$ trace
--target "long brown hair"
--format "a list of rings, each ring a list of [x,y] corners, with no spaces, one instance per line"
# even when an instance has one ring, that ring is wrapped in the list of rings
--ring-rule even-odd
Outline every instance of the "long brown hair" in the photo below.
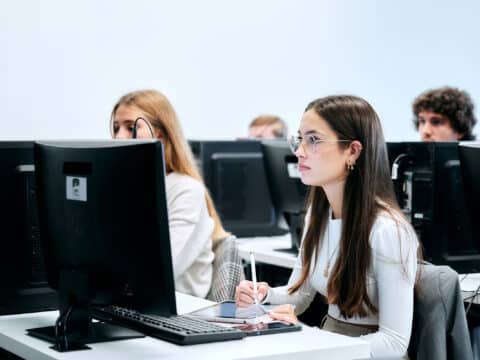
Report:
[[[162,94],[155,90],[141,90],[128,93],[120,98],[115,105],[111,114],[111,123],[113,123],[116,112],[120,105],[137,107],[144,115],[152,126],[161,134],[164,146],[166,168],[167,172],[175,172],[190,176],[203,184],[203,180],[195,164],[194,158],[190,148],[184,136],[175,111],[169,100]],[[229,235],[224,229],[215,207],[206,187],[205,190],[205,196],[208,209],[210,215],[214,221],[214,229],[212,235],[214,241],[224,238]]]
[[[402,214],[396,202],[390,175],[387,151],[379,118],[369,103],[359,97],[351,96],[330,96],[315,100],[308,104],[305,112],[312,109],[327,122],[339,139],[359,141],[362,145],[362,151],[356,162],[355,168],[350,172],[345,184],[342,208],[342,225],[338,259],[333,267],[327,286],[327,299],[330,304],[337,304],[343,317],[366,316],[369,312],[377,314],[378,310],[371,301],[367,293],[367,272],[371,264],[371,251],[369,239],[371,229],[378,213],[383,210]],[[323,236],[327,225],[329,204],[322,187],[311,187],[306,207],[310,209],[310,221],[303,242],[303,250],[302,254],[303,266],[300,278],[289,290],[290,294],[297,291],[307,278],[313,259],[313,254],[317,253],[321,245],[319,241]],[[345,148],[349,146],[350,142],[337,142],[338,146]]]

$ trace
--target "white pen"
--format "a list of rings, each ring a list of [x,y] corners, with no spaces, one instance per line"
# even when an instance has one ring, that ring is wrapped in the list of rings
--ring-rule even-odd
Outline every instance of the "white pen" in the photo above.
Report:
[[[258,305],[258,290],[257,283],[256,272],[255,261],[253,252],[250,252],[251,273],[252,277],[253,286],[254,294],[254,300],[256,305]]]

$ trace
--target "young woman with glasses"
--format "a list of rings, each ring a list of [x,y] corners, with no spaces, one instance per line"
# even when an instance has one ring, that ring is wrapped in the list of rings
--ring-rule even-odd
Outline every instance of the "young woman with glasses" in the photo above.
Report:
[[[370,343],[372,356],[406,356],[412,327],[414,286],[416,277],[418,240],[413,229],[404,217],[396,202],[391,181],[385,141],[379,119],[373,108],[363,99],[352,96],[331,96],[315,100],[308,105],[303,115],[297,136],[290,139],[292,150],[298,158],[298,164],[302,181],[310,187],[303,237],[299,254],[287,286],[271,288],[265,283],[259,283],[257,293],[260,301],[275,304],[291,304],[281,306],[270,313],[272,318],[290,322],[298,322],[296,315],[306,310],[317,292],[324,296],[329,305],[328,314],[323,321],[323,329],[351,336],[361,336]],[[237,287],[236,300],[238,306],[247,306],[253,303],[254,290],[251,282],[244,281]]]

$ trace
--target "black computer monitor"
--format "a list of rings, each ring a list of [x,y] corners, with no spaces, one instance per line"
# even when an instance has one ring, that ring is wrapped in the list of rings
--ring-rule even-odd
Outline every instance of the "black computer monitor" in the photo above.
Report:
[[[266,178],[261,143],[253,140],[223,141],[207,141],[190,140],[189,143],[199,168],[226,230],[231,232],[238,237],[273,236],[284,234],[288,231],[279,226],[279,219],[272,202]]]
[[[467,210],[470,217],[471,231],[473,242],[480,245],[480,224],[478,212],[478,207],[480,203],[480,143],[464,143],[459,146],[459,152],[463,178],[464,190],[466,200]]]
[[[89,343],[135,336],[124,328],[91,321],[96,306],[118,305],[149,314],[164,316],[176,315],[176,307],[164,179],[165,175],[162,143],[157,140],[106,141],[80,141],[36,142],[35,147],[35,163],[38,192],[39,216],[48,282],[59,294],[60,314],[54,328],[30,329],[30,334],[55,343],[57,350],[84,348],[84,343]]]
[[[284,215],[289,226],[292,239],[292,244],[290,249],[278,249],[290,252],[297,253],[300,245],[304,222],[305,210],[305,203],[308,190],[308,186],[302,183],[298,169],[298,158],[292,153],[288,144],[285,140],[266,140],[262,142],[262,148],[267,176],[273,202],[277,212]]]
[[[38,227],[38,216],[36,200],[34,167],[33,142],[23,141],[1,141],[0,146],[0,237],[1,241],[0,258],[0,315],[51,310],[57,309],[57,297],[55,291],[48,287],[40,242],[40,233]]]
[[[424,257],[435,264],[445,264],[449,265],[459,272],[478,272],[480,268],[480,244],[472,235],[472,215],[467,206],[467,198],[471,195],[466,191],[462,166],[459,155],[459,145],[455,142],[405,142],[403,143],[388,143],[389,156],[392,167],[392,176],[397,197],[400,206],[415,229],[423,246]]]

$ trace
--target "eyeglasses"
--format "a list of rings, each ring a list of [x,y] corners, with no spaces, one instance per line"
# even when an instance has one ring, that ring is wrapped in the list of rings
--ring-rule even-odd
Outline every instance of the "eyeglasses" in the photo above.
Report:
[[[325,143],[340,142],[351,142],[352,140],[339,139],[331,140],[318,139],[315,135],[311,134],[304,137],[298,136],[291,136],[288,140],[289,145],[292,152],[296,153],[304,141],[307,147],[303,149],[307,149],[309,153],[315,153],[317,149],[317,144]]]

